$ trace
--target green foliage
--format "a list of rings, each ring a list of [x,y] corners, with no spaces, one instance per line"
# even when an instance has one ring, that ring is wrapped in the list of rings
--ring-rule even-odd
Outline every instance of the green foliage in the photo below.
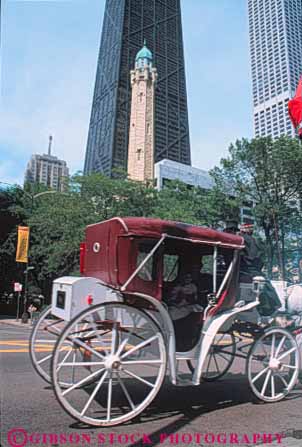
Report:
[[[286,254],[285,239],[292,237],[294,228],[301,233],[301,219],[299,207],[295,206],[302,193],[301,173],[302,169],[302,153],[301,146],[297,139],[284,137],[274,140],[267,138],[259,138],[249,141],[245,139],[238,140],[229,147],[229,156],[221,161],[221,167],[214,169],[212,173],[216,181],[217,187],[222,191],[228,191],[236,197],[237,202],[241,206],[247,202],[254,203],[253,212],[260,230],[264,233],[266,242],[268,258],[268,273],[271,275],[274,262],[278,264],[281,271],[285,271],[285,264]]]
[[[15,258],[17,234],[17,225],[23,224],[26,213],[23,207],[23,194],[18,187],[12,186],[13,187],[0,189],[0,294],[4,292],[7,288],[7,286],[12,287],[13,282],[21,279],[23,274],[23,266],[16,265]]]
[[[224,227],[225,221],[225,216],[234,214],[238,212],[237,204],[235,200],[229,197],[223,192],[216,188],[209,190],[204,190],[198,187],[191,187],[179,181],[170,181],[159,193],[153,215],[160,218],[200,225],[216,228],[220,228]]]
[[[264,236],[266,241],[267,267],[269,275],[277,262],[282,270],[294,268],[302,254],[301,230],[302,220],[300,209],[292,204],[302,196],[302,150],[297,140],[284,137],[273,141],[269,138],[260,138],[249,141],[245,139],[239,140],[230,146],[228,157],[221,160],[221,165],[211,172],[216,185],[211,191],[189,187],[179,181],[172,181],[159,191],[151,184],[130,181],[124,171],[116,171],[113,179],[96,173],[86,177],[79,173],[69,179],[64,193],[49,193],[42,185],[25,185],[24,190],[17,186],[0,191],[0,216],[1,220],[0,237],[0,276],[2,289],[11,287],[12,280],[22,281],[23,273],[25,265],[16,264],[15,256],[18,225],[30,225],[30,265],[34,267],[30,274],[31,284],[41,288],[44,294],[49,296],[51,283],[54,278],[68,274],[79,274],[79,244],[84,238],[85,226],[117,216],[137,216],[154,217],[208,226],[221,229],[227,219],[237,218],[239,208],[249,202],[254,204],[253,212],[257,222],[260,236]]]
[[[57,277],[69,274],[78,274],[79,254],[79,244],[84,238],[85,226],[117,216],[123,217],[135,216],[155,217],[196,224],[219,227],[223,218],[224,210],[228,203],[226,197],[217,190],[206,193],[198,188],[191,188],[180,182],[172,182],[160,192],[151,184],[146,184],[129,180],[123,172],[117,172],[113,179],[99,174],[84,176],[78,173],[69,180],[64,193],[48,193],[37,187],[27,186],[24,192],[19,188],[14,191],[15,195],[10,204],[10,213],[18,217],[18,224],[30,225],[30,265],[34,267],[30,276],[31,282],[42,288],[44,294],[49,295],[52,280]],[[7,232],[2,250],[10,260],[10,266],[16,266],[15,257],[17,224]]]
[[[253,211],[261,232],[265,235],[267,246],[269,272],[278,256],[278,249],[280,245],[283,259],[287,253],[294,253],[301,248],[292,238],[300,233],[301,225],[301,216],[297,208],[293,208],[291,202],[301,194],[300,172],[302,172],[302,153],[298,141],[287,138],[281,138],[274,141],[269,138],[248,141],[244,139],[230,146],[229,156],[221,161],[221,166],[214,169],[212,173],[216,186],[210,191],[189,187],[179,181],[172,181],[159,191],[151,184],[146,184],[129,180],[124,172],[116,172],[113,179],[99,174],[84,176],[78,173],[69,180],[64,193],[47,193],[43,187],[27,185],[23,192],[16,188],[9,192],[6,198],[6,208],[15,219],[15,224],[6,232],[0,252],[0,256],[5,254],[7,262],[3,263],[5,271],[14,261],[16,241],[16,224],[25,224],[30,226],[30,262],[34,269],[31,274],[31,280],[44,289],[44,293],[49,292],[51,281],[56,277],[71,273],[78,274],[79,252],[79,243],[84,240],[85,226],[117,216],[148,216],[208,226],[221,229],[226,219],[237,218],[239,208],[249,202],[254,202]],[[281,263],[285,267],[284,259]]]

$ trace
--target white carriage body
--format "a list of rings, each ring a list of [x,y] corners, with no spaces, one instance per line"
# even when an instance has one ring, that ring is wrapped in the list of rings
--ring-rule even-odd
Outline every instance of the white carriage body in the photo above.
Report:
[[[255,301],[255,293],[253,289],[253,287],[254,287],[252,283],[239,283],[240,299],[240,301],[244,301],[245,305],[251,303]],[[240,315],[240,320],[243,321],[250,322],[255,324],[259,323],[259,322],[261,318],[257,308],[257,306],[251,308],[246,312],[241,312]]]
[[[57,337],[54,352],[41,359],[32,356],[40,375],[53,383],[56,396],[65,410],[78,421],[94,426],[111,426],[128,421],[142,412],[153,400],[165,379],[167,366],[171,383],[178,386],[199,386],[202,381],[213,381],[227,373],[236,354],[236,345],[242,342],[247,351],[240,350],[238,357],[246,359],[249,384],[254,394],[261,400],[271,402],[281,400],[293,389],[297,380],[300,364],[297,342],[287,329],[269,326],[271,317],[262,317],[258,308],[266,280],[261,276],[254,277],[252,284],[238,284],[240,259],[240,251],[244,246],[242,237],[175,222],[144,218],[117,218],[87,227],[83,262],[81,272],[88,276],[58,278],[53,282],[52,303],[40,325],[44,336],[45,322],[51,336]],[[191,326],[196,325],[196,332],[190,332],[188,324],[183,332],[172,319],[169,310],[172,302],[169,298],[174,288],[183,282],[187,271],[195,272],[198,266],[196,292],[203,307],[189,320]],[[118,401],[112,412],[112,395],[113,383],[120,388],[123,401],[120,409]],[[181,362],[187,362],[192,375],[187,381],[179,374]],[[135,403],[127,389],[144,386],[144,391]],[[210,272],[203,275],[199,267],[205,265],[201,262],[207,255],[212,262]],[[165,274],[165,254],[173,263]],[[220,369],[216,360],[218,355],[226,363]],[[187,335],[191,344],[176,343]],[[95,386],[91,395],[87,396],[86,386]],[[49,321],[49,310],[59,321]],[[34,340],[40,338],[33,335],[30,352],[34,351]],[[209,366],[213,356],[215,364],[213,372]],[[44,376],[39,369],[42,365],[46,371]],[[175,279],[169,280],[176,267]],[[104,398],[95,399],[102,391]],[[46,369],[48,358],[51,366]],[[82,404],[82,394],[86,403]]]
[[[56,279],[53,283],[52,296],[51,311],[52,315],[64,320],[69,321],[78,315],[82,311],[91,305],[112,301],[121,301],[119,293],[105,285],[98,279],[90,277],[80,277],[66,276]]]

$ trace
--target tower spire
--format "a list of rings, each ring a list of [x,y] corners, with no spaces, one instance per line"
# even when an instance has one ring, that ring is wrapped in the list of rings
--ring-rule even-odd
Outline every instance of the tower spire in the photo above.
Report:
[[[52,142],[53,138],[51,134],[49,137],[48,153],[49,156],[51,156],[51,150]]]

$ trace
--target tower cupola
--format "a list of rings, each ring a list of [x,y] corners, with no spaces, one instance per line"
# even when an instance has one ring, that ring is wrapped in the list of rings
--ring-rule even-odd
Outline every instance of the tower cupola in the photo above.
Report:
[[[152,64],[153,56],[151,51],[147,48],[146,44],[146,40],[144,40],[144,45],[139,51],[136,56],[136,60],[135,58],[136,63],[136,67],[135,68],[143,69],[147,67],[152,68]]]

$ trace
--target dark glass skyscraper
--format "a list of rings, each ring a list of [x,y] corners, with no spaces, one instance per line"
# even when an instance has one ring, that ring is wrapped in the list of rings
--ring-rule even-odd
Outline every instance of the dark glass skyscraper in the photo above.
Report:
[[[155,99],[155,163],[165,158],[187,164],[191,164],[184,58],[180,0],[107,0],[106,4],[98,63],[88,138],[84,171],[85,173],[100,172],[110,175],[115,168],[127,169],[127,158],[131,104],[130,70],[134,67],[135,57],[145,40],[153,55],[153,65],[157,68],[158,78]]]

